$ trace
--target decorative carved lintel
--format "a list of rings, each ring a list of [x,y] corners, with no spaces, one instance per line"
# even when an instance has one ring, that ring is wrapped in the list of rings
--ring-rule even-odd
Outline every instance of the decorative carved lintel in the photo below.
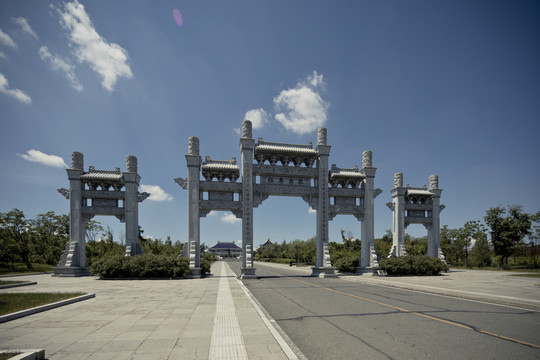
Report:
[[[177,178],[174,179],[174,180],[178,185],[182,187],[182,189],[187,190],[188,186],[188,183],[186,179],[179,177]]]
[[[151,195],[151,194],[147,192],[142,192],[144,193],[138,193],[138,202],[142,202],[143,201]]]
[[[57,189],[57,191],[61,194],[67,199],[71,198],[69,197],[70,193],[68,189],[62,188],[61,189]]]
[[[95,215],[89,214],[85,214],[83,215],[82,216],[83,220],[85,223],[91,220]]]
[[[318,210],[318,196],[303,196],[302,198],[312,209],[317,210]]]
[[[253,197],[253,207],[256,208],[265,200],[268,199],[269,195],[269,194],[256,193]]]
[[[199,209],[199,216],[201,217],[205,217],[213,210],[207,209]]]
[[[231,210],[231,211],[236,217],[237,218],[242,219],[242,213],[243,213],[241,209],[237,210]]]

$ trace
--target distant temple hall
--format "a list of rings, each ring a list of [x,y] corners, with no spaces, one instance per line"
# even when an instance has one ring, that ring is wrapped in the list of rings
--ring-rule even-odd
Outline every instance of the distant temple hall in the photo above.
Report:
[[[217,256],[224,258],[229,257],[236,258],[242,255],[242,248],[238,247],[234,242],[218,242],[216,245],[208,249],[209,252],[214,254]]]

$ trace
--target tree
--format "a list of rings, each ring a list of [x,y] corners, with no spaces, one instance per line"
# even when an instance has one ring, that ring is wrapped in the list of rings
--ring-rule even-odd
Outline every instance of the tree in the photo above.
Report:
[[[445,224],[441,230],[440,234],[441,244],[441,248],[448,262],[454,265],[462,264],[462,261],[466,259],[466,254],[465,250],[467,245],[467,239],[464,232],[462,228],[455,229],[451,229]]]
[[[513,255],[526,235],[530,234],[532,224],[530,215],[523,212],[521,207],[513,205],[506,208],[500,207],[490,208],[486,213],[484,218],[485,222],[490,229],[491,241],[494,249],[495,255],[500,256],[500,267],[508,266],[508,258]]]
[[[481,267],[486,267],[492,265],[492,255],[493,253],[489,242],[485,233],[481,235],[476,237],[476,240],[474,245],[470,252],[470,264],[474,266]]]
[[[31,234],[29,230],[29,224],[21,210],[16,208],[6,213],[0,213],[0,227],[2,230],[3,237],[5,237],[7,242],[11,242],[14,246],[23,263],[27,266],[28,269],[32,269],[32,264],[30,260],[31,252]]]
[[[56,265],[58,262],[66,245],[69,240],[69,215],[56,215],[53,210],[43,214],[38,214],[37,218],[28,222],[31,230],[32,250],[31,261],[41,263],[46,263],[50,265]]]
[[[393,234],[391,230],[387,229],[385,234],[382,238],[378,239],[375,239],[375,244],[377,251],[380,256],[381,259],[387,258],[392,248],[393,244]]]
[[[412,255],[423,255],[427,254],[428,240],[427,236],[422,237],[418,238],[413,237],[406,233],[404,241],[407,254]]]
[[[85,233],[86,241],[96,241],[98,240],[98,236],[103,233],[104,230],[100,222],[99,222],[95,220],[90,220],[85,223]]]
[[[529,236],[528,235],[530,248],[529,251],[529,256],[531,257],[534,268],[537,268],[539,265],[538,259],[539,253],[538,248],[540,244],[540,211],[535,214],[531,216],[532,227]]]
[[[464,247],[465,258],[465,262],[466,266],[469,266],[469,250],[473,239],[477,240],[485,237],[485,229],[483,225],[480,221],[467,221],[462,228],[459,229],[460,242]],[[486,250],[485,249],[485,244],[481,242],[480,246],[483,246],[482,251]]]

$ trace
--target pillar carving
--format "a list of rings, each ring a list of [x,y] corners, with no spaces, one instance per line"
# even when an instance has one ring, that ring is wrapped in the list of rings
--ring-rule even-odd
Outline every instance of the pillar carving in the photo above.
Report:
[[[256,278],[252,255],[253,243],[253,162],[254,157],[253,154],[255,141],[252,137],[252,123],[248,120],[244,120],[242,124],[242,138],[240,139],[242,183],[242,251],[243,255],[242,257],[241,278]]]

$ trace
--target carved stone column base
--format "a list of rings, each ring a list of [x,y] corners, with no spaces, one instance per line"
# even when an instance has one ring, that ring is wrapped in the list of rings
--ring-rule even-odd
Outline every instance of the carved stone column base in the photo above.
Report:
[[[337,277],[337,276],[335,272],[335,267],[312,267],[312,272],[311,276],[314,277],[324,278],[329,277]]]
[[[257,279],[257,277],[255,273],[256,268],[252,267],[241,267],[241,274],[240,279]]]
[[[356,270],[355,274],[357,275],[370,276],[378,276],[378,270],[380,270],[380,268],[378,267],[357,267]]]
[[[190,268],[191,276],[190,274],[189,278],[194,279],[200,279],[202,277],[201,270],[203,270],[199,267],[192,267],[194,268]]]
[[[54,270],[54,274],[51,276],[66,277],[71,277],[90,276],[89,267],[55,267]]]
[[[127,245],[125,248],[125,256],[133,256],[143,254],[143,251],[140,243],[132,243],[131,245]]]

